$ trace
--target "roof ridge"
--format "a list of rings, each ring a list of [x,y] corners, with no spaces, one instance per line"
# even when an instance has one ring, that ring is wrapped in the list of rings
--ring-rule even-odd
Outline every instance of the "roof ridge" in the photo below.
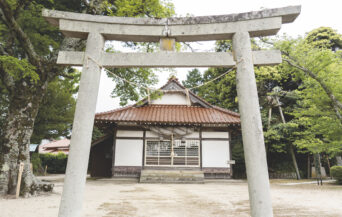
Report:
[[[156,107],[164,107],[168,106],[170,107],[174,106],[181,107],[197,107],[202,108],[201,106],[193,105],[190,106],[185,104],[149,104],[143,107],[145,107],[151,106],[151,107],[155,106]]]

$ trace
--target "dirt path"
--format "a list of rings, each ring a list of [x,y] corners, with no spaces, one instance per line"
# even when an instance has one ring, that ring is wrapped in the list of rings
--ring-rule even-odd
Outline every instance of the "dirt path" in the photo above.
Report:
[[[243,181],[229,181],[211,182],[204,184],[147,184],[129,183],[120,181],[106,180],[91,180],[87,182],[83,217],[137,216],[151,217],[156,216],[161,217],[194,216],[198,217],[217,216],[249,216],[249,206],[247,184]],[[290,185],[283,185],[277,182],[271,184],[272,190],[272,197],[275,216],[288,217],[300,216],[331,217],[342,217],[342,186],[330,185],[319,186],[312,184]],[[33,198],[13,200],[0,199],[0,216],[3,217],[34,217],[38,216],[43,217],[57,217],[59,202],[62,190],[62,182],[57,182],[54,193]]]

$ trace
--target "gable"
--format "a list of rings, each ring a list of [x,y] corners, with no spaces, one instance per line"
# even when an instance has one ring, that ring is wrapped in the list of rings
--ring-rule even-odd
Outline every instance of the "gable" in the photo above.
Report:
[[[151,101],[151,104],[170,105],[187,105],[189,104],[186,95],[180,92],[175,92],[173,93],[165,93],[159,98],[155,99]]]
[[[206,102],[202,99],[201,99],[190,91],[189,92],[187,97],[187,95],[186,88],[181,84],[179,82],[177,78],[171,78],[165,85],[160,88],[161,90],[166,91],[171,91],[169,92],[164,92],[164,96],[170,93],[177,93],[182,96],[182,100],[180,96],[175,96],[171,97],[170,95],[165,97],[163,101],[165,101],[165,104],[168,104],[173,105],[169,103],[167,103],[167,99],[172,99],[176,100],[176,97],[178,97],[178,103],[175,105],[190,105],[188,104],[201,106],[206,108],[210,108],[211,106]],[[188,103],[188,96],[190,100],[190,103]]]

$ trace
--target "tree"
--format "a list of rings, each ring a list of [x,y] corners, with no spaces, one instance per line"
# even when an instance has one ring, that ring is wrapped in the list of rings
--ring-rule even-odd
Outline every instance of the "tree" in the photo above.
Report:
[[[203,84],[203,79],[201,73],[198,69],[194,69],[190,71],[189,71],[187,75],[187,79],[183,81],[182,80],[182,84],[185,86],[183,87],[190,88],[195,87],[199,85]],[[198,89],[193,89],[192,91],[196,94],[198,94]]]
[[[287,125],[286,122],[283,112],[280,100],[279,101],[281,90],[279,87],[274,87],[273,90],[272,95],[271,93],[269,97],[268,95],[268,99],[270,103],[269,118],[268,120],[267,131],[270,129],[270,124],[272,112],[272,106],[278,107],[280,116],[283,124],[281,127],[285,127],[282,129],[290,129],[286,127],[290,126],[291,128],[291,125]],[[301,179],[299,171],[295,154],[293,145],[291,142],[287,144],[287,145],[291,158],[292,158],[293,166],[295,169],[297,179]],[[282,133],[282,134],[282,135],[286,134],[287,130]],[[267,134],[267,138],[269,135],[270,134]]]
[[[322,48],[329,49],[333,51],[341,50],[342,48],[342,39],[341,35],[336,32],[336,31],[329,27],[321,27],[311,31],[306,35],[305,40],[307,44],[311,44],[313,47],[318,48]]]
[[[4,100],[8,102],[8,106],[5,108],[4,123],[1,127],[0,150],[0,195],[13,194],[16,187],[18,163],[25,162],[22,183],[21,195],[35,194],[39,189],[40,182],[31,174],[29,166],[29,144],[38,110],[44,97],[48,90],[48,84],[60,76],[68,77],[69,72],[68,68],[55,65],[57,56],[59,50],[82,50],[85,44],[84,40],[69,38],[64,38],[57,28],[50,26],[41,16],[41,9],[45,8],[95,14],[133,16],[162,16],[173,11],[173,5],[157,0],[132,1],[128,0],[109,1],[105,0],[80,0],[42,1],[0,0],[0,66],[1,94],[5,94]],[[144,77],[149,79],[149,75]],[[129,14],[131,10],[135,11]]]
[[[342,64],[341,51],[338,51],[342,40],[342,36],[336,32],[329,28],[319,28],[308,33],[304,39],[288,40],[284,40],[275,45],[279,47],[284,55],[284,59],[291,68],[295,69],[297,76],[303,81],[295,93],[298,97],[297,105],[296,109],[291,112],[294,117],[293,122],[298,124],[300,130],[294,134],[298,135],[295,144],[300,148],[306,150],[314,154],[316,174],[320,174],[320,159],[319,154],[324,152],[331,156],[337,155],[341,153],[342,136],[341,126],[342,128],[342,118],[341,114],[342,110],[342,91],[341,87],[342,77]]]
[[[320,101],[327,106],[322,107],[322,111],[326,110],[328,105],[330,112],[335,110],[337,118],[340,111],[339,104],[340,99],[338,90],[340,79],[334,80],[335,74],[341,71],[337,66],[339,63],[340,54],[325,48],[317,48],[302,39],[292,39],[284,38],[276,41],[276,48],[280,49],[284,55],[285,62],[279,65],[272,67],[255,67],[255,71],[259,96],[262,119],[264,123],[268,123],[268,104],[267,97],[272,90],[279,85],[287,94],[277,99],[283,102],[281,110],[275,111],[271,121],[273,122],[272,126],[264,129],[265,141],[268,152],[268,158],[271,159],[274,153],[290,153],[293,159],[294,168],[296,168],[295,160],[295,153],[291,147],[295,143],[300,150],[308,150],[303,146],[299,145],[303,138],[307,139],[307,143],[315,144],[308,136],[308,134],[317,138],[322,134],[310,133],[307,127],[298,121],[296,114],[300,104],[306,102],[306,99],[310,99],[310,94],[302,97],[298,93],[310,79],[316,84],[315,91],[328,97],[328,102]],[[233,72],[217,80],[199,88],[199,95],[208,101],[216,105],[233,110],[238,110],[236,103],[237,99],[235,89],[235,74]],[[202,79],[202,83],[206,82],[222,74],[226,70],[217,68],[205,71]],[[231,49],[230,41],[221,41],[217,43],[217,50],[223,52],[227,51]],[[339,135],[337,129],[341,128],[336,125],[331,125],[329,132],[324,132],[325,136],[333,132],[334,135]],[[257,41],[253,41],[254,49],[265,49],[267,47]],[[321,71],[329,71],[325,79]],[[183,83],[195,83],[189,79],[190,80]],[[329,85],[328,80],[336,82]],[[337,145],[333,148],[336,152]],[[285,124],[283,120],[288,120]],[[298,178],[299,173],[296,169]],[[333,141],[339,142],[339,139]],[[308,94],[312,90],[308,90]],[[324,147],[328,147],[325,143]]]
[[[42,139],[56,139],[62,136],[65,137],[70,136],[74,113],[76,103],[75,94],[77,93],[80,74],[81,73],[75,72],[67,78],[63,77],[57,77],[49,83],[46,93],[42,100],[37,116],[35,120],[33,133],[31,139],[31,143],[35,143],[39,144]]]
[[[296,142],[299,147],[307,149],[314,153],[318,153],[325,151],[331,154],[341,151],[341,138],[337,135],[341,135],[341,128],[342,120],[341,116],[342,106],[342,90],[341,86],[342,78],[342,60],[340,56],[340,52],[335,52],[326,48],[318,48],[308,43],[307,40],[299,39],[295,41],[289,40],[285,40],[278,45],[285,55],[284,58],[291,68],[295,69],[296,74],[302,81],[300,86],[294,93],[298,96],[297,107],[292,113],[296,122],[306,130],[300,134],[304,137]]]

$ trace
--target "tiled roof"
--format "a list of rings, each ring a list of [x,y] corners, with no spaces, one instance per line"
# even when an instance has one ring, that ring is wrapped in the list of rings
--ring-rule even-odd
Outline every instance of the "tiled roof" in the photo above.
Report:
[[[42,148],[65,148],[69,147],[70,143],[70,140],[65,138],[66,139],[56,140],[51,142],[40,146]]]
[[[146,105],[141,107],[129,106],[107,112],[99,113],[95,115],[95,121],[123,122],[130,122],[153,123],[197,124],[240,124],[240,118],[238,114],[218,107],[206,108],[197,106],[177,105]]]

